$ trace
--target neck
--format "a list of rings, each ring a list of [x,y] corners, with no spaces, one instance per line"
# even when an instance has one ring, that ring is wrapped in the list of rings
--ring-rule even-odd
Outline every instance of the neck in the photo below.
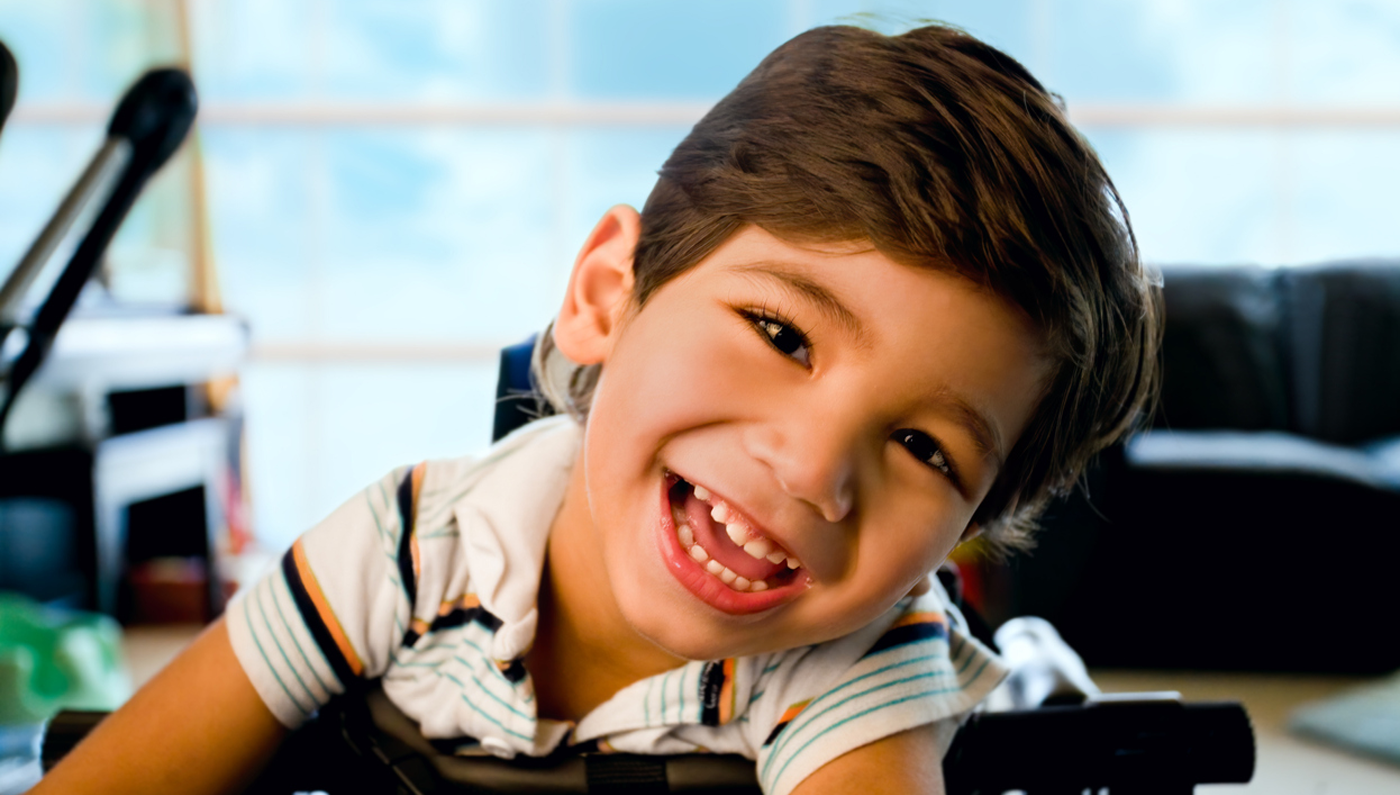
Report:
[[[525,660],[534,682],[540,717],[577,721],[629,684],[683,665],[686,661],[670,654],[637,633],[627,621],[616,603],[589,509],[582,451],[573,471],[561,510],[552,524],[538,601],[539,623],[534,643]]]

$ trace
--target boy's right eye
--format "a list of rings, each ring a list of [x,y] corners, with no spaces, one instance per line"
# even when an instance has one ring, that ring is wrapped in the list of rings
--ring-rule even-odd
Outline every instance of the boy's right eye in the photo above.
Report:
[[[800,331],[786,322],[766,314],[745,313],[749,320],[774,348],[785,355],[799,362],[805,367],[810,367],[810,353],[808,340]]]

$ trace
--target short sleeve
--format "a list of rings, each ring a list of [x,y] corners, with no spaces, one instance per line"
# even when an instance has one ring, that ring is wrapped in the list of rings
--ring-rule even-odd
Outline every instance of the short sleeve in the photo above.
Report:
[[[395,471],[360,493],[298,539],[273,570],[231,602],[225,618],[235,655],[258,693],[280,722],[291,729],[297,727],[355,679],[382,676],[395,649],[402,644],[411,612],[412,568],[410,545],[400,543],[412,521],[412,505],[400,499],[404,483],[412,483],[411,469]]]
[[[850,751],[896,733],[931,724],[940,724],[938,734],[945,752],[959,721],[1001,681],[1006,671],[994,654],[964,631],[961,617],[938,588],[926,596],[907,600],[871,628],[850,640],[859,642],[841,671],[834,673],[818,654],[809,654],[801,664],[774,667],[770,681],[761,684],[764,697],[780,700],[752,712],[758,730],[767,732],[760,742],[757,759],[760,784],[767,795],[784,795],[821,766]]]

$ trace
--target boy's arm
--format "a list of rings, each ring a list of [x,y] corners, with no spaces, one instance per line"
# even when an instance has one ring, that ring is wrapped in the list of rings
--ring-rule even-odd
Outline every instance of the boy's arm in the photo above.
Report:
[[[913,793],[919,795],[944,795],[944,785],[941,760],[943,748],[936,725],[930,724],[889,736],[853,750],[822,766],[793,789],[791,795],[827,795],[833,793],[860,792],[864,795],[892,795]]]
[[[243,790],[275,751],[286,732],[257,694],[234,654],[223,619],[218,620],[120,709],[106,719],[31,791],[36,794],[59,793],[231,793]]]

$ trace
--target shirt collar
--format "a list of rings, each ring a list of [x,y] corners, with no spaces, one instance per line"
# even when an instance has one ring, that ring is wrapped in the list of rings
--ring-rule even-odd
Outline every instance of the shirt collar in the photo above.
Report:
[[[485,457],[480,478],[452,508],[468,550],[467,565],[471,587],[482,607],[502,622],[494,637],[491,657],[505,662],[522,657],[531,646],[538,622],[537,596],[550,528],[560,508],[582,439],[582,428],[570,417],[562,416],[534,421],[504,439]]]

